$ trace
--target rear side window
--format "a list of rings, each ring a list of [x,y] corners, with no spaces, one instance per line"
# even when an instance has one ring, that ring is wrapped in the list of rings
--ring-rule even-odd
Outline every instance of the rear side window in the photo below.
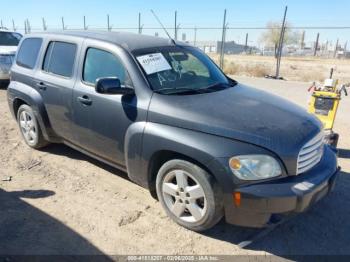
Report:
[[[75,59],[76,51],[76,45],[71,43],[61,42],[55,41],[57,42],[50,42],[45,55],[43,66],[43,70],[54,74],[66,77],[71,77],[73,73],[73,68]]]
[[[0,46],[16,46],[18,45],[20,40],[22,36],[20,34],[12,32],[0,32]]]
[[[120,60],[116,56],[109,52],[94,48],[89,48],[86,54],[84,65],[83,74],[83,80],[89,83],[94,84],[98,78],[109,77],[118,77],[122,85],[131,86],[131,82],[127,72]]]
[[[33,69],[36,63],[37,59],[42,43],[42,39],[40,38],[26,38],[28,39],[24,39],[22,43],[18,52],[16,63],[20,66],[31,69]]]

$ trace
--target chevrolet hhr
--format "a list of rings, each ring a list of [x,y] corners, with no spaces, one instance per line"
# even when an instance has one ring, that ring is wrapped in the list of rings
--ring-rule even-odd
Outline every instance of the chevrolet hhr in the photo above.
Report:
[[[77,31],[29,34],[22,39],[12,69],[8,95],[9,106],[25,142],[30,147],[38,149],[52,143],[63,143],[77,150],[126,172],[130,180],[149,190],[160,202],[168,216],[178,224],[195,231],[208,230],[224,217],[227,223],[248,227],[264,227],[288,215],[304,211],[332,191],[339,170],[335,150],[323,142],[323,125],[313,116],[289,101],[239,83],[225,75],[207,55],[197,48],[181,42],[155,37],[128,33]]]

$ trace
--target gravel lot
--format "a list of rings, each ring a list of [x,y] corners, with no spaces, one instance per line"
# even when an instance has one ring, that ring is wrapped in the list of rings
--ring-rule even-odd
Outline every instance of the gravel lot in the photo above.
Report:
[[[1,89],[0,94],[0,166],[0,254],[182,254],[256,254],[272,254],[282,257],[295,254],[350,254],[350,117],[350,96],[342,99],[335,128],[340,134],[339,146],[340,150],[339,162],[342,167],[342,172],[334,192],[307,212],[298,216],[277,228],[269,234],[245,249],[241,249],[236,245],[257,231],[239,228],[221,223],[213,229],[203,234],[194,233],[178,226],[168,219],[158,202],[153,199],[146,190],[129,181],[126,174],[107,166],[63,145],[53,145],[42,151],[35,151],[26,146],[20,136],[16,123],[11,117],[6,100],[6,90]],[[308,98],[307,88],[310,83],[293,82],[237,77],[240,81],[285,97],[306,108]],[[11,181],[1,181],[9,176],[13,177]]]

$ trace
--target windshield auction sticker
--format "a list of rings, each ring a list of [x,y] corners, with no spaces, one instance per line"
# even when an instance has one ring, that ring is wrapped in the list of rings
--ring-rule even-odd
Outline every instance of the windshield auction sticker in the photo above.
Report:
[[[141,56],[138,56],[137,59],[138,60],[145,71],[147,75],[171,69],[171,67],[168,62],[163,55],[164,54],[158,53],[152,53],[154,54],[149,54]]]

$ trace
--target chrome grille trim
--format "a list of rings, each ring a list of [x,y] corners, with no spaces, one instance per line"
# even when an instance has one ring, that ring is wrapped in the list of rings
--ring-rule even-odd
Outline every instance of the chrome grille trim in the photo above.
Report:
[[[298,157],[297,166],[297,175],[307,171],[308,170],[315,166],[321,159],[323,155],[324,139],[324,134],[325,133],[321,132],[303,146],[299,153]]]

